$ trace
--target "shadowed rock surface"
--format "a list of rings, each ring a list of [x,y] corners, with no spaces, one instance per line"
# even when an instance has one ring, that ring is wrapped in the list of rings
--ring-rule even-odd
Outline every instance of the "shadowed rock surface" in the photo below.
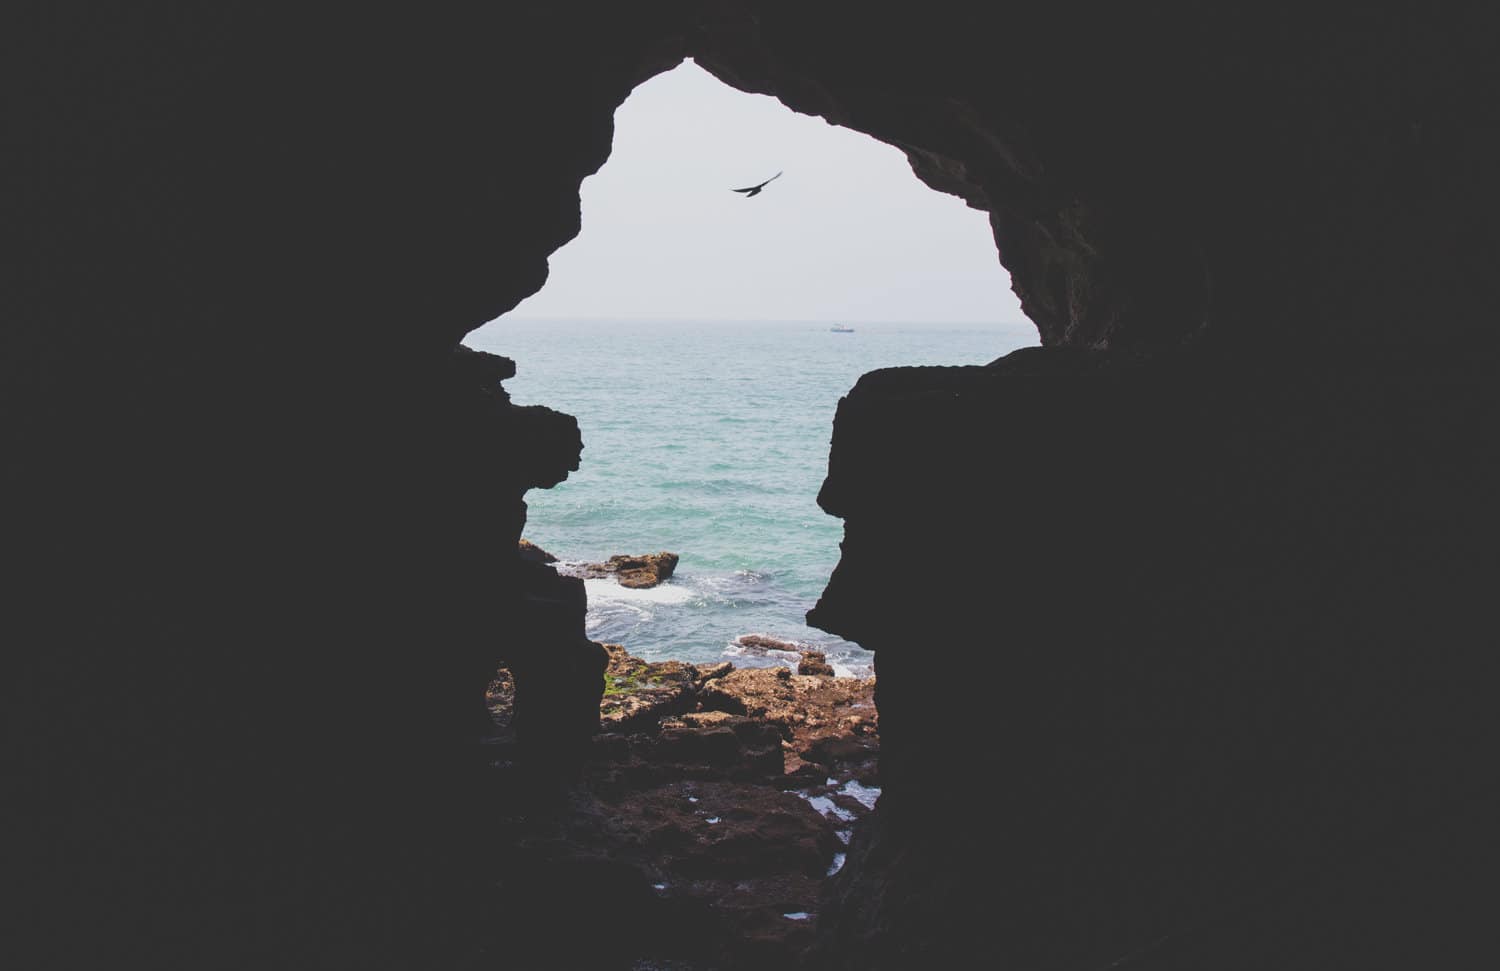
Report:
[[[544,926],[552,908],[567,908],[589,924],[590,934],[565,939],[500,937],[484,948],[485,955],[506,966],[573,967],[637,966],[634,962],[676,960],[685,968],[754,969],[792,964],[812,942],[827,878],[843,866],[852,825],[875,805],[878,744],[872,680],[793,676],[786,669],[741,671],[726,663],[703,669],[676,661],[648,663],[609,643],[600,731],[577,775],[541,803],[525,798],[539,788],[511,731],[513,687],[508,670],[501,668],[487,695],[496,730],[489,743],[497,778],[511,791],[496,819],[506,849],[497,912]]]
[[[636,84],[688,56],[728,83],[900,146],[921,180],[989,212],[999,255],[1045,345],[975,369],[893,369],[864,376],[839,407],[822,505],[847,523],[842,559],[812,619],[876,651],[884,795],[819,909],[810,962],[824,969],[990,965],[1036,969],[1493,968],[1500,960],[1491,926],[1499,864],[1493,638],[1496,462],[1500,81],[1488,5],[1304,7],[1293,17],[1226,5],[932,2],[886,13],[867,4],[663,0],[605,9],[562,3],[282,12],[263,4],[88,5],[80,12],[7,8],[7,90],[21,97],[3,227],[20,259],[0,297],[9,600],[4,743],[5,963],[20,967],[475,968],[566,950],[599,968],[644,957],[595,932],[600,913],[626,929],[644,877],[597,858],[527,868],[512,817],[543,828],[563,777],[586,765],[606,657],[582,636],[579,590],[517,553],[528,489],[555,485],[580,459],[577,427],[560,411],[513,405],[499,384],[520,364],[460,349],[460,338],[541,287],[549,255],[579,231],[578,186],[609,154],[613,112]],[[497,773],[483,693],[502,657],[528,669],[534,754]],[[978,777],[1005,794],[956,827],[946,782]],[[895,568],[891,555],[939,542],[944,570]]]
[[[528,562],[536,562],[546,564],[556,563],[557,557],[523,538],[518,542],[518,551],[522,560]]]

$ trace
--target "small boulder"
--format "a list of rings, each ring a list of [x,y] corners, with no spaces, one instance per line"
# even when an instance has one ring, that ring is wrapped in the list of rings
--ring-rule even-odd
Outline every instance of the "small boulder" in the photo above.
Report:
[[[826,662],[826,656],[823,652],[811,650],[802,650],[801,655],[801,660],[798,665],[797,671],[798,675],[834,677],[835,673],[833,667]]]
[[[773,652],[778,652],[786,654],[796,654],[802,651],[801,646],[795,642],[787,641],[761,634],[752,633],[738,636],[734,642],[745,656],[765,656]]]
[[[607,562],[583,564],[578,570],[579,575],[588,578],[600,578],[614,575],[622,586],[632,588],[651,588],[671,577],[679,561],[678,554],[664,551],[652,554],[611,556]]]

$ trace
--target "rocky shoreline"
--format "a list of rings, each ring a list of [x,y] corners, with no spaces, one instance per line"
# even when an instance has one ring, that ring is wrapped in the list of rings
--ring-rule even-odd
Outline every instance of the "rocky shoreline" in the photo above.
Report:
[[[763,637],[764,648],[801,653],[800,667],[740,668],[727,661],[712,665],[644,661],[617,644],[599,644],[608,656],[596,734],[580,767],[542,788],[551,795],[538,803],[535,773],[510,731],[515,683],[501,668],[486,696],[496,731],[488,748],[506,808],[497,825],[506,856],[503,871],[517,876],[500,886],[503,910],[541,920],[558,907],[590,908],[589,920],[615,942],[622,968],[760,968],[793,963],[812,941],[829,878],[841,869],[855,823],[872,811],[878,793],[878,732],[873,679],[835,677],[820,653]],[[545,958],[566,963],[569,941]]]

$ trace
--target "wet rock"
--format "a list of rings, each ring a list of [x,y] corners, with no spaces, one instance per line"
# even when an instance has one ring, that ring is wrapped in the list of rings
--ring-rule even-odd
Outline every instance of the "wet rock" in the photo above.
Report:
[[[587,805],[574,832],[610,849],[610,858],[648,875],[663,905],[679,912],[690,905],[699,912],[696,919],[770,954],[785,955],[805,942],[809,929],[781,915],[816,911],[825,873],[842,846],[832,823],[797,796],[764,786],[722,782],[674,781]],[[745,966],[764,967],[771,964],[756,962]]]
[[[800,753],[801,758],[830,770],[839,765],[861,763],[873,758],[878,753],[878,743],[873,735],[853,734],[832,734],[820,736],[803,748]]]
[[[605,563],[588,563],[574,569],[577,575],[587,578],[599,578],[614,576],[622,586],[633,588],[651,588],[671,577],[679,561],[677,553],[659,552],[653,554],[612,556]]]
[[[798,675],[815,676],[834,676],[834,669],[827,662],[824,652],[804,649],[801,653],[802,660],[799,662],[797,671]]]
[[[772,652],[782,652],[792,654],[800,653],[803,649],[799,644],[765,635],[752,633],[741,635],[734,641],[748,656],[764,656]]]
[[[646,662],[615,643],[596,646],[607,656],[599,727],[577,785],[552,809],[545,839],[521,836],[527,872],[584,866],[580,861],[611,861],[610,880],[630,891],[631,927],[664,927],[631,942],[670,939],[689,950],[723,946],[708,941],[733,941],[734,967],[776,967],[811,942],[828,874],[841,867],[848,827],[869,811],[847,788],[855,780],[873,781],[876,740],[871,681],[796,674],[786,667],[741,670],[726,662],[703,668],[678,661]],[[503,670],[491,686],[491,706],[503,707],[511,683]],[[702,938],[688,946],[676,935],[686,927]],[[641,898],[641,886],[652,888],[649,902]]]

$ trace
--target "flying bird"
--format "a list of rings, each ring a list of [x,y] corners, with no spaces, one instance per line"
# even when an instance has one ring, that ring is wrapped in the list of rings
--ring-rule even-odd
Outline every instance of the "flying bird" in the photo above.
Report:
[[[779,171],[776,175],[755,186],[744,188],[733,189],[734,192],[744,193],[746,198],[752,197],[760,193],[768,183],[776,178],[780,177],[783,173]]]

